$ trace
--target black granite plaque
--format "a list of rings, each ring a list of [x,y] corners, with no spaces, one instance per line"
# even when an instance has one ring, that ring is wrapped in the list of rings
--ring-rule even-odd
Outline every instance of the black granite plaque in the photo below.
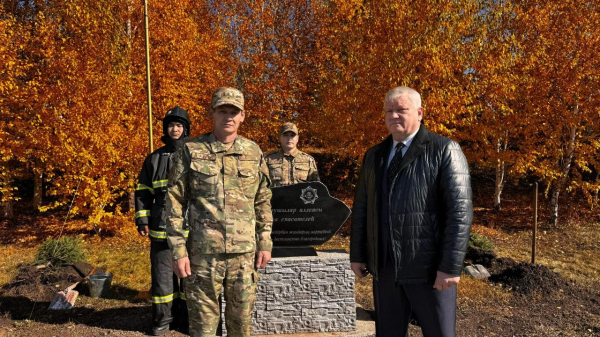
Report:
[[[272,257],[275,258],[289,257],[310,256],[318,256],[317,251],[311,246],[274,246],[272,252]]]
[[[351,211],[343,202],[331,196],[326,186],[320,182],[310,182],[281,187],[272,188],[273,195],[271,200],[274,222],[271,236],[275,246],[297,246],[320,245],[329,240],[339,229],[350,215]]]

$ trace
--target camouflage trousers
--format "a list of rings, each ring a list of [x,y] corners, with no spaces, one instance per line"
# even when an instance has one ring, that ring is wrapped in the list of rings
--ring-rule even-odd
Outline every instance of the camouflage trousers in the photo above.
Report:
[[[215,336],[220,318],[219,296],[224,286],[225,313],[225,322],[228,336],[251,336],[251,317],[253,312],[258,274],[255,269],[255,252],[249,253],[227,254],[196,254],[190,257],[192,275],[184,279],[184,287],[187,300],[190,331],[190,336]]]

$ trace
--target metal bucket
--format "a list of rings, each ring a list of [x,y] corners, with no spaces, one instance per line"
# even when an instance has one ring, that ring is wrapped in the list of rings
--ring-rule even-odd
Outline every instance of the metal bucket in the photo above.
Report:
[[[98,298],[107,298],[111,287],[111,283],[113,275],[111,272],[106,274],[95,274],[88,276],[88,285],[91,297]]]

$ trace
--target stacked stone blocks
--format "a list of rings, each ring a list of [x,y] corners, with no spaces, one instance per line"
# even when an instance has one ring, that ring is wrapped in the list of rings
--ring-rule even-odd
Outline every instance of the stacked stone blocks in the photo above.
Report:
[[[355,278],[350,269],[349,257],[347,253],[335,252],[318,252],[318,257],[297,257],[275,258],[260,272],[253,318],[252,335],[259,335],[325,332],[342,331],[354,331],[356,318],[354,286]],[[223,335],[226,335],[226,329],[223,321]]]

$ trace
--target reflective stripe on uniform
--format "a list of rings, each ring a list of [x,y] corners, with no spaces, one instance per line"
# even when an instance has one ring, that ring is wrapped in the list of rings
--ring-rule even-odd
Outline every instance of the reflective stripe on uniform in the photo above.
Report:
[[[143,190],[147,189],[148,190],[153,194],[154,194],[154,189],[150,187],[143,184],[138,184],[135,190],[137,191],[139,190]]]
[[[173,294],[170,294],[166,296],[153,296],[152,298],[152,302],[155,303],[165,303],[172,302],[174,298]]]
[[[149,217],[151,215],[151,211],[149,210],[141,210],[135,213],[135,218]]]
[[[158,231],[150,230],[149,234],[151,238],[152,237],[158,239],[166,239],[167,237],[166,232],[164,231]]]
[[[158,231],[150,230],[149,236],[159,239],[166,239],[167,237],[166,231]],[[189,235],[189,230],[186,230],[184,235],[186,239]]]
[[[159,181],[154,181],[152,182],[153,188],[166,187],[168,183],[168,180],[157,180]]]
[[[184,237],[187,238],[188,238],[189,234],[189,230],[185,230]]]
[[[182,301],[186,301],[185,293],[183,292],[179,292],[179,299],[184,300]]]

